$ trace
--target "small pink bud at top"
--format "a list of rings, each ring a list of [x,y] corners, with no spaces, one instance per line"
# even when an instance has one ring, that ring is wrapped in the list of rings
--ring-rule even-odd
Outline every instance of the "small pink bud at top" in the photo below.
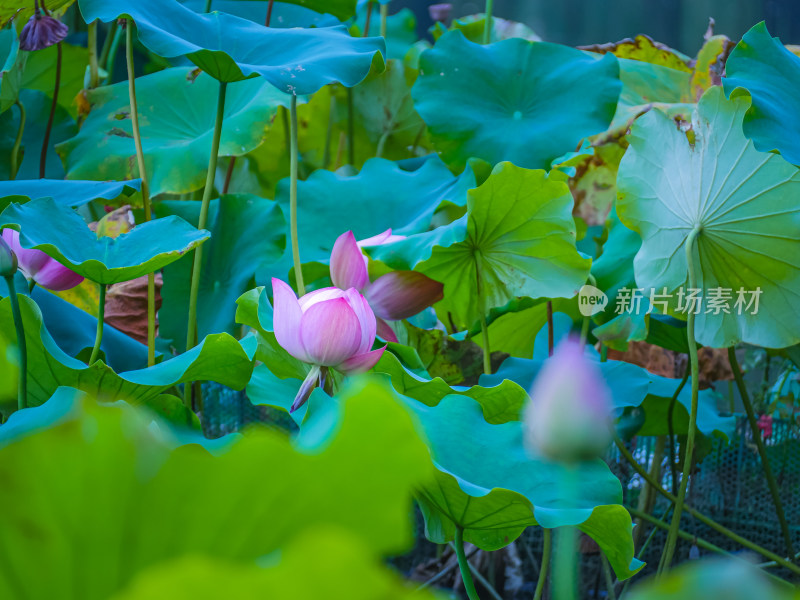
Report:
[[[38,8],[37,8],[34,14],[24,26],[19,38],[19,46],[21,50],[30,51],[40,50],[56,44],[62,41],[68,35],[68,27],[57,19],[46,14]]]
[[[610,425],[610,415],[613,406],[610,392],[598,365],[587,358],[579,341],[570,338],[560,344],[552,357],[545,362],[537,377],[530,394],[531,398],[524,412],[525,442],[528,447],[540,454],[555,460],[578,461],[602,455],[611,440]]]

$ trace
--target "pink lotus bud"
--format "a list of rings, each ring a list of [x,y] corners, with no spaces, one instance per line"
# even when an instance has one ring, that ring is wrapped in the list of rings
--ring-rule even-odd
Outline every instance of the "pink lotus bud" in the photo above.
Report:
[[[759,417],[757,422],[757,426],[761,430],[763,439],[771,437],[773,429],[773,417],[770,415],[764,414]]]
[[[2,237],[0,237],[0,278],[13,277],[18,269],[18,261],[16,255]]]
[[[453,7],[452,3],[436,3],[438,4],[433,4],[428,7],[429,15],[434,22],[442,22],[446,23],[449,21],[451,12]]]
[[[346,374],[365,372],[374,366],[382,355],[384,348],[371,350],[376,334],[376,318],[365,298],[354,288],[343,290],[333,287],[325,288],[308,293],[298,300],[292,289],[283,281],[273,278],[274,332],[278,343],[295,358],[318,367],[332,367]],[[301,390],[307,397],[318,383],[321,370],[316,370],[316,382],[306,382]],[[292,410],[298,408],[305,400],[298,397]]]
[[[582,345],[576,339],[567,339],[559,345],[554,354],[543,366],[531,390],[531,400],[526,407],[524,415],[525,441],[527,446],[552,459],[574,461],[595,457],[603,453],[612,438],[609,428],[612,405],[611,394],[598,366],[586,357]]]
[[[402,240],[405,236],[391,235],[393,230],[389,229],[379,235],[357,242],[351,230],[343,234],[336,240],[331,255],[330,267],[332,283],[340,289],[354,288],[364,293],[369,304],[377,317],[377,328],[379,336],[390,342],[398,342],[394,332],[385,320],[400,320],[409,318],[442,299],[443,295],[443,285],[422,274],[411,271],[401,271],[389,273],[380,277],[373,283],[369,282],[367,257],[363,255],[361,248],[365,246],[375,246]]]
[[[45,13],[37,6],[34,14],[25,25],[20,33],[19,42],[19,49],[27,51],[33,51],[47,48],[60,42],[68,35],[68,27],[57,19],[50,16]]]
[[[23,248],[20,244],[18,231],[5,227],[2,231],[2,237],[17,257],[19,268],[28,279],[45,288],[54,291],[62,291],[70,289],[80,284],[84,278],[59,263],[40,250]]]

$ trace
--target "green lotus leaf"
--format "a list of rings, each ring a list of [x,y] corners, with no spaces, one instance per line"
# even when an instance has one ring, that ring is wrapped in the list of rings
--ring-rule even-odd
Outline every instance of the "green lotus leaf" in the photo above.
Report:
[[[530,454],[522,444],[522,423],[517,420],[496,425],[488,423],[478,402],[456,395],[448,395],[433,408],[409,399],[409,406],[420,421],[438,471],[435,484],[422,487],[418,497],[426,522],[426,533],[434,542],[443,543],[450,539],[456,525],[464,528],[464,538],[484,549],[494,550],[509,544],[528,526],[537,524],[549,528],[572,525],[592,536],[605,553],[619,578],[626,580],[642,567],[642,563],[634,558],[630,516],[622,505],[622,491],[619,481],[601,460],[582,462],[570,467]]]
[[[260,429],[226,444],[213,455],[197,444],[181,445],[165,426],[152,427],[152,415],[121,403],[110,406],[56,396],[40,408],[19,411],[0,432],[31,411],[50,410],[55,421],[33,435],[17,429],[14,439],[0,450],[0,474],[5,482],[0,491],[0,508],[5,516],[0,538],[0,547],[15,549],[0,567],[0,597],[19,598],[19,581],[25,581],[24,596],[31,600],[59,598],[66,600],[105,600],[133,585],[143,585],[138,575],[180,559],[202,556],[252,568],[258,558],[275,553],[282,557],[278,564],[264,572],[277,591],[283,590],[302,564],[304,576],[320,573],[319,585],[326,585],[330,568],[348,566],[352,581],[361,582],[362,560],[347,560],[344,565],[323,553],[299,552],[316,548],[313,538],[329,549],[329,533],[336,529],[343,554],[356,543],[370,558],[384,585],[373,590],[394,590],[397,585],[379,565],[382,554],[403,552],[412,544],[411,491],[430,477],[430,458],[406,409],[381,387],[372,383],[330,407],[324,425],[308,432],[300,449],[278,432]],[[253,477],[266,465],[282,466],[268,477]],[[293,589],[308,589],[292,580]],[[48,577],[35,576],[46,568]]]
[[[414,44],[418,41],[416,16],[410,8],[404,8],[394,14],[389,15],[386,21],[386,34],[385,38],[387,59],[403,60]],[[378,15],[377,6],[374,6],[368,36],[379,36],[381,29],[381,20]],[[359,14],[351,31],[355,36],[362,36],[366,25],[366,10],[362,10]],[[381,2],[382,5],[389,2]]]
[[[0,29],[0,114],[12,106],[17,99],[21,85],[21,81],[24,71],[25,59],[19,60],[19,42],[15,27],[11,26]]]
[[[124,400],[134,404],[145,403],[177,384],[189,381],[214,381],[236,389],[243,389],[251,376],[256,343],[253,338],[247,338],[241,343],[225,333],[208,336],[192,350],[148,368],[117,373],[100,360],[89,366],[65,353],[55,342],[43,323],[41,311],[30,298],[20,296],[28,353],[28,383],[29,405],[43,404],[61,386],[73,387],[91,394],[104,401]],[[5,297],[0,303],[0,323],[4,331],[14,330],[9,299]]]
[[[274,202],[249,195],[225,195],[210,204],[208,227],[213,235],[204,247],[202,272],[197,310],[197,325],[199,338],[212,333],[226,332],[233,333],[237,299],[248,289],[259,265],[273,262],[282,256],[285,246],[285,221],[280,209]],[[164,284],[161,292],[163,303],[159,314],[159,337],[173,340],[179,346],[186,338],[187,312],[192,265],[192,256],[186,256],[164,268]],[[176,215],[195,225],[198,221],[201,202],[169,201],[160,203],[156,208],[157,216]]]
[[[198,14],[174,0],[80,0],[79,4],[84,20],[89,23],[96,19],[107,22],[126,15],[136,22],[139,41],[154,53],[165,58],[185,57],[214,78],[224,82],[234,82],[259,75],[278,89],[289,94],[304,95],[312,93],[330,83],[338,82],[348,87],[356,85],[367,75],[374,60],[381,61],[386,48],[382,38],[352,38],[344,27],[302,28],[270,28],[224,13]]]
[[[466,215],[454,223],[420,235],[370,250],[372,256],[396,268],[413,268],[444,284],[444,298],[435,307],[442,321],[451,325],[458,331],[468,328],[491,308],[501,307],[517,297],[573,297],[584,283],[589,272],[590,260],[583,258],[575,248],[575,225],[572,215],[573,200],[566,183],[540,170],[528,170],[509,163],[496,165],[488,180],[480,187],[469,192]],[[477,284],[485,299],[483,308],[479,303]]]
[[[28,180],[0,181],[0,211],[4,210],[8,204],[15,202],[22,203],[35,199],[48,197],[53,199],[56,203],[66,206],[77,207],[98,199],[112,201],[122,196],[129,196],[141,188],[141,180],[137,179],[126,181],[88,181],[38,179]]]
[[[800,133],[800,121],[798,115],[800,104],[797,99],[797,87],[800,83],[800,59],[784,46],[778,38],[773,38],[767,30],[765,23],[761,22],[750,29],[732,51],[726,63],[726,77],[722,80],[725,91],[732,99],[740,95],[750,95],[751,103],[744,116],[743,126],[745,135],[753,140],[756,149],[763,151],[778,150],[787,161],[800,166],[800,144],[796,141]]]
[[[306,180],[298,183],[298,228],[300,255],[303,262],[319,261],[327,263],[336,237],[351,229],[357,239],[365,239],[391,228],[395,234],[404,235],[425,231],[429,228],[435,210],[445,200],[463,204],[466,191],[476,183],[470,170],[455,178],[438,157],[431,157],[413,170],[405,170],[398,164],[382,159],[369,159],[357,175],[348,176],[323,170],[316,171]],[[289,214],[289,179],[283,179],[278,186],[276,200],[283,209],[285,214]]]
[[[98,238],[77,213],[70,208],[57,203],[51,198],[40,198],[24,204],[10,204],[0,216],[0,229],[9,227],[20,231],[20,242],[23,247],[39,249],[77,273],[97,283],[106,285],[131,280],[156,271],[173,262],[209,238],[209,232],[196,229],[178,217],[168,217],[144,223],[116,238],[104,237]]]
[[[601,59],[574,49],[554,44],[511,39],[484,46],[470,42],[457,30],[442,36],[433,48],[420,56],[420,75],[412,91],[417,111],[428,126],[434,143],[446,161],[463,166],[470,157],[477,157],[495,164],[505,160],[526,168],[549,168],[553,160],[576,147],[583,138],[606,130],[614,114],[621,87],[617,58],[609,54]]]
[[[39,179],[40,159],[43,140],[52,104],[52,100],[43,91],[23,89],[19,94],[19,101],[26,109],[26,117],[21,146],[21,155],[16,179],[25,180]],[[61,105],[57,105],[54,115],[54,123],[51,133],[45,169],[45,177],[51,179],[63,179],[65,172],[61,160],[55,149],[57,144],[74,136],[78,131],[76,123]],[[15,107],[0,114],[0,177],[4,180],[10,179],[10,170],[11,154],[20,124],[20,111]]]
[[[196,556],[178,559],[154,566],[142,572],[124,592],[114,596],[114,600],[139,600],[143,598],[169,598],[173,600],[210,600],[223,597],[236,598],[260,597],[265,598],[290,598],[294,600],[317,600],[324,597],[354,600],[434,600],[433,594],[404,584],[397,574],[379,563],[363,542],[344,529],[327,526],[301,533],[282,549],[280,563],[263,568],[254,564],[242,564]],[[309,560],[309,557],[325,557],[324,560]]]
[[[530,41],[538,42],[543,40],[529,27],[522,23],[493,16],[491,26],[490,41],[494,42],[514,38],[519,38]],[[450,29],[461,31],[467,39],[475,43],[482,44],[486,20],[485,14],[480,14],[469,15],[453,20]],[[437,22],[430,31],[433,38],[437,40],[448,31],[441,22]]]
[[[20,0],[0,0],[0,27],[4,26],[8,22],[13,19],[17,22],[25,24],[34,13],[34,5],[27,3],[20,2]],[[47,9],[51,12],[60,13],[73,4],[75,0],[50,0],[47,5]]]
[[[288,0],[273,2],[270,23],[270,27],[282,28],[301,27],[326,27],[339,25],[341,20],[345,20],[350,17],[336,18],[327,7],[317,6],[317,10],[311,9],[310,4],[321,4],[329,5],[333,3],[322,0],[304,2]],[[211,9],[230,14],[261,24],[265,24],[268,9],[267,2],[260,0],[213,0]],[[206,0],[180,0],[182,4],[199,13],[205,13]],[[341,7],[346,9],[349,3],[355,5],[354,0],[334,0],[335,4],[341,2]],[[334,4],[334,10],[338,10]]]
[[[713,87],[702,97],[692,120],[693,144],[667,117],[653,111],[639,118],[628,137],[631,143],[619,167],[617,210],[622,223],[639,234],[643,242],[633,264],[638,288],[669,294],[667,309],[677,315],[681,314],[679,289],[689,287],[685,243],[693,229],[699,231],[692,253],[703,300],[696,317],[697,341],[712,347],[729,347],[741,341],[776,349],[800,342],[800,322],[794,317],[800,296],[800,207],[793,199],[800,191],[800,171],[779,155],[757,151],[742,133],[741,123],[750,105],[748,97],[726,100],[721,88]],[[715,293],[719,302],[709,304]]]
[[[712,35],[706,39],[697,56],[691,79],[688,100],[697,102],[706,90],[715,85],[721,85],[728,58],[735,45],[726,35]]]
[[[626,59],[619,59],[622,88],[617,109],[610,127],[613,129],[621,127],[627,128],[628,122],[639,114],[648,110],[648,105],[668,113],[691,113],[693,105],[687,104],[691,75],[683,71],[645,62]]]
[[[194,75],[190,67],[175,67],[138,78],[136,87],[145,163],[150,180],[151,194],[184,193],[202,188],[205,181],[216,113],[216,82],[206,74]],[[131,125],[128,86],[127,81],[113,85],[100,87],[87,93],[93,108],[78,134],[58,146],[70,179],[131,179],[139,176]],[[220,145],[220,156],[240,156],[252,150],[261,144],[278,106],[288,106],[291,97],[280,92],[262,79],[254,79],[231,85],[226,96],[224,125]]]
[[[76,96],[84,89],[84,81],[88,59],[88,51],[86,47],[72,45],[61,42],[62,62],[58,99],[58,103],[74,119],[78,119],[79,107]],[[39,90],[52,98],[54,89],[57,56],[58,48],[54,45],[43,49],[27,53],[24,63],[24,71],[21,83],[22,88]]]
[[[691,58],[643,34],[639,34],[633,38],[627,38],[616,42],[583,46],[580,49],[602,54],[611,53],[620,58],[652,64],[688,73],[692,73]]]
[[[654,408],[668,406],[681,381],[658,376],[637,365],[621,361],[609,360],[601,363],[599,354],[589,345],[586,350],[587,357],[598,365],[611,392],[614,408],[640,407],[647,402],[652,402]],[[496,385],[504,379],[509,379],[529,390],[547,357],[547,347],[534,348],[534,359],[508,358],[496,374],[480,376],[481,385]],[[718,435],[728,439],[732,437],[735,426],[735,417],[721,417],[716,407],[716,399],[712,389],[699,391],[698,430],[706,436]],[[686,384],[677,398],[675,413],[676,433],[683,434],[687,433],[689,411],[691,400],[691,386]],[[664,411],[646,413],[645,432],[641,435],[658,435],[667,433],[666,419],[660,419]]]

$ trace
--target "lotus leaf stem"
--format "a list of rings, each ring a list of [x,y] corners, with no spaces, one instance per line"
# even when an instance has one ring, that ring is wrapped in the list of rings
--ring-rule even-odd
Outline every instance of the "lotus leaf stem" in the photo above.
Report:
[[[26,340],[19,302],[15,286],[14,275],[4,277],[7,285],[17,339],[17,343],[19,355],[18,409],[21,410],[27,408],[27,354]]]
[[[96,336],[94,346],[92,350],[88,364],[91,365],[97,360],[99,353],[103,337],[103,331],[106,293],[107,289],[107,284],[99,284],[99,291],[98,310]]]
[[[459,567],[466,592],[469,600],[480,600],[475,587],[470,566],[465,554],[463,536],[463,528],[457,525],[455,530],[454,545]]]
[[[48,120],[45,131],[40,158],[39,179],[45,178],[47,156],[50,139],[58,98],[61,81],[62,63],[62,42],[57,43],[57,54],[55,80],[52,102]]]
[[[26,111],[21,101],[18,98],[15,103],[20,112],[20,121],[15,141],[11,153],[10,176],[11,181],[15,179],[19,169],[20,160],[20,150],[26,123]]]
[[[549,569],[550,563],[552,544],[552,530],[545,528],[543,530],[543,550],[541,566],[539,570],[539,575],[534,596],[534,600],[541,600]]]
[[[298,296],[304,296],[305,290],[298,241],[297,202],[298,168],[298,130],[297,107],[297,96],[293,95],[291,100],[290,119],[290,223],[292,252]]]

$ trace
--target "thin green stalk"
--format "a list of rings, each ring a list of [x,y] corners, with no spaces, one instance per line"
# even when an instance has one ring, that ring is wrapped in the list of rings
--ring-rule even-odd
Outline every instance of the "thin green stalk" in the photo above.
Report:
[[[543,531],[543,550],[541,567],[539,571],[539,576],[534,596],[534,600],[541,600],[549,568],[551,554],[552,540],[552,530],[544,528]]]
[[[575,529],[569,526],[559,527],[556,533],[556,551],[554,563],[553,590],[553,597],[562,600],[575,600],[577,596],[577,564],[576,555],[577,551]]]
[[[800,576],[800,567],[770,551],[739,535],[696,510],[686,506],[685,510],[700,522],[744,547],[753,551],[775,562],[785,568]],[[636,460],[617,435],[614,435],[614,441],[620,453],[637,473],[663,496],[672,502],[676,503],[676,496],[664,489],[659,482],[653,479],[647,471]]]
[[[334,95],[331,95],[328,119],[326,133],[324,150],[322,168],[327,169],[330,163],[331,157],[331,147],[334,124],[334,119],[336,104],[336,99]]]
[[[18,99],[14,102],[20,112],[20,123],[18,129],[17,134],[11,153],[10,176],[11,181],[15,179],[19,169],[19,162],[20,150],[26,122],[26,111],[21,101]]]
[[[456,525],[454,544],[460,571],[466,592],[469,600],[480,600],[474,585],[472,574],[468,561],[465,555],[463,537],[463,528]]]
[[[227,87],[227,83],[220,81],[214,130],[207,174],[199,218],[198,229],[204,229],[206,225],[211,197],[213,193],[220,141],[224,117],[225,100]],[[186,350],[193,348],[197,341],[197,306],[200,282],[202,277],[203,246],[199,245],[194,251],[194,257],[191,280],[189,306],[189,317],[187,327],[187,333]],[[184,387],[184,404],[188,410],[192,410],[191,397],[191,384],[187,383]]]
[[[211,12],[212,0],[206,0],[204,9],[204,13],[208,13]]]
[[[352,88],[347,88],[347,112],[348,116],[347,129],[347,139],[348,161],[349,165],[355,165],[355,153],[354,112],[354,107],[353,92]]]
[[[788,557],[796,556],[784,510],[780,497],[778,486],[773,473],[753,408],[735,353],[734,347],[728,347],[728,356],[732,371],[736,382],[759,455],[781,528]]]
[[[119,46],[123,36],[122,28],[118,28],[115,33],[111,45],[106,63],[106,76],[105,83],[109,84],[113,83],[113,77],[115,64]],[[128,27],[132,26],[132,23],[128,23]]]
[[[546,312],[548,331],[548,355],[552,357],[554,350],[554,331],[553,312],[553,308],[552,301],[548,300],[546,306]]]
[[[369,31],[371,27],[371,21],[373,9],[373,4],[375,0],[367,0],[367,10],[365,23],[365,27],[363,32],[362,37],[369,37]]]
[[[130,111],[133,135],[136,152],[138,170],[141,181],[141,191],[144,210],[144,219],[149,222],[152,218],[152,212],[149,187],[149,179],[147,173],[141,137],[138,113],[138,105],[136,96],[132,33],[133,27],[132,20],[128,19],[126,30],[126,60],[129,94]],[[147,330],[148,366],[154,366],[155,359],[155,273],[149,273],[147,284]]]
[[[273,8],[273,6],[274,0],[269,0],[267,10],[267,12],[265,20],[265,26],[268,27],[270,26]]]
[[[614,578],[613,578],[609,562],[604,552],[600,551],[600,556],[607,592],[609,600],[616,600]]]
[[[298,132],[297,109],[297,98],[294,94],[291,101],[290,117],[290,229],[293,259],[298,295],[303,297],[305,290],[298,241],[297,204],[298,164]]]
[[[491,36],[493,21],[492,17],[494,0],[486,0],[485,11],[485,23],[483,35],[483,45],[489,44],[491,40]]]
[[[476,269],[476,290],[478,305],[480,313],[480,317],[483,351],[483,361],[484,373],[488,375],[492,374],[491,359],[491,353],[486,316],[487,310],[486,299],[484,291],[484,281],[481,263],[482,257],[480,251],[476,249],[474,253],[474,257]]]
[[[104,42],[99,58],[98,65],[100,69],[106,69],[109,57],[111,45],[116,36],[119,25],[115,19],[111,23],[106,36]]]
[[[45,178],[46,164],[49,142],[53,124],[58,98],[61,80],[62,62],[62,42],[57,43],[57,56],[55,80],[53,95],[48,121],[46,126],[40,158],[39,179]]]
[[[27,353],[26,340],[19,302],[14,281],[14,275],[4,277],[7,284],[12,311],[14,324],[16,332],[19,357],[18,407],[19,410],[27,408]]]
[[[88,364],[91,365],[97,360],[99,353],[103,337],[103,330],[107,284],[99,284],[99,290],[98,313],[97,322],[96,337],[93,349],[92,350]]]
[[[99,83],[99,73],[97,47],[97,20],[96,20],[88,24],[88,43],[87,41],[89,60],[89,67],[90,73],[89,88],[93,89],[97,87]]]
[[[376,152],[375,157],[377,158],[381,158],[385,149],[385,145],[392,131],[386,130],[380,137],[376,148]]]
[[[675,440],[673,422],[673,414],[677,399],[689,378],[690,372],[690,366],[688,363],[684,371],[684,375],[679,385],[671,398],[668,410],[668,417],[667,421],[669,446],[669,455],[672,491],[677,496],[678,488],[677,490],[678,483],[676,458],[675,453]]]
[[[381,18],[380,27],[380,36],[386,38],[387,34],[387,27],[388,11],[389,7],[388,3],[380,5],[380,20]]]
[[[658,574],[662,574],[670,569],[677,542],[678,532],[686,494],[693,456],[696,431],[696,426],[698,403],[698,387],[699,371],[697,347],[695,336],[695,311],[690,309],[687,318],[687,339],[691,371],[691,406],[684,461],[679,489],[663,555],[663,565]],[[698,281],[694,260],[694,248],[696,239],[700,232],[700,228],[696,227],[688,236],[685,247],[689,285],[690,289],[697,289]]]
[[[581,346],[585,346],[588,336],[589,329],[591,318],[587,316],[584,316],[582,323],[580,338],[580,342]]]

